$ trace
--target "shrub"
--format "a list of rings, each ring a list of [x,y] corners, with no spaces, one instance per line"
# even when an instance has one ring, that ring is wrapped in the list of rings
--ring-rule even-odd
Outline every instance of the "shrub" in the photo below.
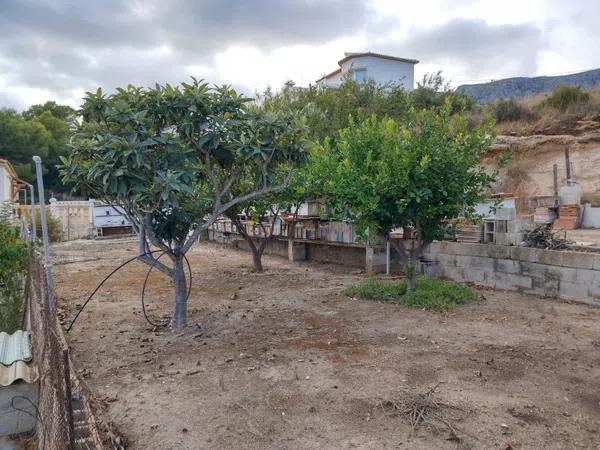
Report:
[[[546,99],[545,104],[561,111],[565,111],[571,106],[588,103],[590,99],[590,94],[584,91],[578,86],[573,86],[561,85],[554,89],[551,95]]]
[[[48,235],[50,242],[59,242],[64,238],[64,233],[60,219],[56,219],[51,215],[49,210],[47,208],[46,212]],[[36,212],[36,231],[38,238],[42,237],[41,215],[39,209]],[[24,214],[26,215],[29,228],[32,226],[31,221],[31,215],[26,212]]]
[[[474,301],[478,298],[477,294],[471,287],[457,283],[431,278],[422,278],[417,283],[417,289],[412,292],[408,292],[400,299],[400,303],[406,306],[443,311],[450,309],[458,305],[468,303]]]
[[[500,100],[490,103],[488,106],[492,115],[495,119],[497,123],[508,122],[512,122],[522,120],[530,120],[536,117],[532,110],[520,104],[515,99],[508,99],[506,100]]]
[[[3,208],[0,212],[0,331],[11,333],[20,327],[24,301],[24,293],[26,268],[27,248],[26,243],[20,239],[19,232],[19,228],[10,223],[8,214],[6,214],[7,209]]]
[[[343,291],[348,296],[398,303],[404,306],[440,311],[447,310],[459,305],[477,300],[477,293],[468,286],[433,278],[421,278],[417,280],[415,292],[407,292],[405,281],[388,281],[371,278],[363,282],[350,286]]]
[[[345,289],[344,293],[349,296],[354,297],[358,297],[386,301],[395,301],[406,293],[406,282],[383,281],[375,278],[371,278],[361,283],[350,286]]]

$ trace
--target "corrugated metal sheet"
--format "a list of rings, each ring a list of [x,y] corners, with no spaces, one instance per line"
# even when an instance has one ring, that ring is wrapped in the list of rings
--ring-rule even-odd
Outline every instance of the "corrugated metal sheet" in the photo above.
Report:
[[[10,335],[4,332],[0,332],[0,365],[9,366],[18,361],[30,362],[32,358],[30,332],[28,331],[22,331],[20,330]]]
[[[37,381],[37,370],[35,364],[31,364],[21,361],[17,361],[9,366],[0,366],[0,387],[5,386],[9,386],[17,380],[23,380],[28,383],[32,383]]]

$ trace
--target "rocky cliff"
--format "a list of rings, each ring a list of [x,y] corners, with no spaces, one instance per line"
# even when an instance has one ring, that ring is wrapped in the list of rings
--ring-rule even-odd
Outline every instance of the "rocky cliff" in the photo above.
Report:
[[[487,103],[495,100],[512,98],[517,99],[551,91],[556,87],[560,85],[570,85],[579,86],[583,88],[590,88],[600,84],[600,69],[597,69],[575,74],[559,76],[520,77],[498,80],[487,83],[462,85],[457,88],[457,91],[462,92],[471,97],[479,103]]]
[[[538,134],[514,136],[500,135],[492,149],[482,161],[483,166],[496,168],[501,154],[510,148],[513,155],[508,165],[500,170],[495,191],[513,192],[519,199],[518,204],[521,211],[528,211],[528,197],[553,194],[553,165],[557,163],[559,170],[559,187],[566,183],[566,170],[564,156],[564,146],[569,145],[570,158],[573,163],[576,182],[580,184],[583,190],[582,202],[589,202],[596,206],[600,206],[600,120],[579,120],[574,123],[567,134]]]

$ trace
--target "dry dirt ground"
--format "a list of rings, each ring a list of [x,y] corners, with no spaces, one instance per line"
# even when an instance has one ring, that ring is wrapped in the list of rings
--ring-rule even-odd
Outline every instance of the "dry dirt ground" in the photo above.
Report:
[[[151,328],[141,315],[140,290],[147,268],[137,261],[124,269],[98,293],[68,336],[76,365],[98,399],[98,416],[114,423],[132,449],[340,449],[344,448],[477,449],[539,449],[600,448],[600,308],[504,292],[481,291],[482,301],[443,314],[348,298],[341,293],[343,287],[364,277],[340,267],[293,263],[274,257],[265,257],[267,271],[261,275],[250,272],[250,254],[209,244],[195,247],[190,254],[193,276],[188,329],[180,333]],[[98,282],[119,263],[136,254],[134,241],[77,241],[56,246],[56,283],[65,319],[69,319]],[[152,274],[148,293],[149,315],[155,319],[168,316],[172,308],[170,287],[160,274]],[[424,425],[413,428],[406,410],[414,396],[436,388],[430,399],[450,406],[424,416]]]

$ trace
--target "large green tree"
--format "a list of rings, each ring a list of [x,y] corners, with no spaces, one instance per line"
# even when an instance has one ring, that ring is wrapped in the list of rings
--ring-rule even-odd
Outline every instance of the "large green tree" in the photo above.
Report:
[[[397,121],[391,118],[378,119],[374,116],[360,123],[352,123],[342,131],[335,143],[327,143],[322,150],[319,163],[324,187],[329,203],[339,215],[354,222],[365,240],[379,239],[400,226],[404,231],[404,239],[390,241],[401,259],[407,273],[409,289],[415,289],[414,276],[416,264],[427,244],[443,235],[445,222],[460,215],[473,215],[475,204],[483,199],[494,178],[478,165],[479,160],[489,148],[493,140],[492,128],[488,125],[471,130],[463,114],[453,114],[452,104],[448,100],[443,107],[428,109],[407,108],[405,121]]]
[[[180,329],[186,326],[187,290],[184,263],[185,255],[217,218],[236,205],[285,188],[290,181],[294,168],[305,159],[304,126],[296,122],[293,117],[273,114],[266,115],[246,108],[247,100],[228,87],[210,88],[204,83],[195,80],[177,87],[166,85],[147,89],[130,86],[109,96],[99,90],[86,96],[82,109],[78,113],[81,119],[73,136],[70,154],[63,158],[62,174],[64,180],[79,189],[124,209],[140,234],[140,259],[166,273],[173,280],[175,308],[171,323],[173,328]],[[165,264],[149,252],[151,243],[171,259],[171,264]],[[244,181],[243,189],[237,189],[240,180]]]
[[[26,120],[20,114],[13,110],[2,109],[0,112],[0,158],[7,159],[14,165],[19,176],[29,182],[33,182],[34,178],[34,172],[32,156],[38,155],[44,158],[47,156],[50,139],[50,135],[42,123],[35,120]]]
[[[30,183],[34,182],[35,172],[32,156],[37,155],[42,157],[45,186],[46,190],[56,193],[61,193],[67,190],[61,182],[56,166],[60,162],[59,157],[67,152],[69,135],[69,124],[74,111],[71,107],[53,102],[32,106],[21,114],[13,110],[0,109],[0,157],[11,161],[15,167],[19,176]]]

